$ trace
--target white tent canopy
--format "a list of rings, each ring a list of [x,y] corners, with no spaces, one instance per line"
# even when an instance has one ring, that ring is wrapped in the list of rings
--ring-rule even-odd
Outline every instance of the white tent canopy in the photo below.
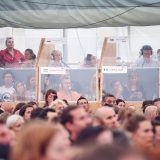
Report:
[[[160,25],[160,1],[156,0],[120,0],[122,1],[116,0],[55,0],[24,0],[0,0],[0,27],[33,28],[49,29],[76,28],[82,28],[105,27],[135,26],[139,26]]]

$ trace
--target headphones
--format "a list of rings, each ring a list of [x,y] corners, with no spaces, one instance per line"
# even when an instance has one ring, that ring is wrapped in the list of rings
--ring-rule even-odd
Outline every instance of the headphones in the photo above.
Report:
[[[140,49],[140,55],[143,55],[144,50],[151,50],[151,56],[153,53],[153,51],[151,46],[149,45],[145,45],[141,47],[143,48]]]

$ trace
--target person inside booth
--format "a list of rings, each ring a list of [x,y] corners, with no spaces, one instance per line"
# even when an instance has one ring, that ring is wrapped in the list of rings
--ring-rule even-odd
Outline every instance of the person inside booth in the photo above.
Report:
[[[53,50],[51,54],[52,59],[49,64],[49,67],[68,67],[68,66],[63,60],[62,56],[62,52],[58,50]]]
[[[149,45],[144,45],[140,50],[140,56],[138,60],[136,60],[135,64],[132,65],[135,67],[142,67],[140,68],[149,67],[158,67],[158,62],[154,60],[153,60],[152,56],[153,54],[153,50],[151,46]]]
[[[66,74],[61,76],[60,89],[57,94],[59,99],[64,99],[68,101],[77,101],[78,99],[79,97],[80,99],[80,94],[77,92],[72,90],[70,75],[68,73]]]
[[[96,67],[97,63],[97,57],[92,54],[87,54],[85,58],[84,57],[83,67]]]
[[[16,67],[20,65],[24,60],[25,59],[24,56],[19,50],[15,49],[14,48],[14,41],[13,37],[7,37],[5,42],[6,46],[6,49],[0,51],[0,66],[3,67]]]

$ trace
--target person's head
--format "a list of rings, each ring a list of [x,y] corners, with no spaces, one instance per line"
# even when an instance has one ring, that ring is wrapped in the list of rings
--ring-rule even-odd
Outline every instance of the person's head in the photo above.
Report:
[[[33,109],[32,105],[26,104],[20,109],[19,114],[20,115],[24,118],[24,121],[29,121],[31,117],[31,113]]]
[[[60,118],[60,120],[63,125],[71,134],[71,137],[74,141],[75,139],[82,129],[86,128],[87,126],[91,124],[91,119],[90,119],[88,114],[87,113],[84,109],[84,108],[79,107],[75,106],[68,106],[68,107],[64,109]]]
[[[54,110],[60,115],[62,113],[63,109],[67,107],[66,103],[62,100],[61,99],[57,99],[51,103],[49,107],[50,108],[56,109]]]
[[[10,131],[4,122],[0,120],[0,144],[11,144],[12,138],[11,132]]]
[[[34,74],[30,74],[32,75],[29,75],[27,79],[27,84],[26,82],[27,85],[26,86],[28,90],[33,89],[35,88],[36,82],[36,78]]]
[[[70,75],[68,74],[64,74],[66,75],[62,75],[61,78],[61,86],[62,90],[70,91],[71,89],[71,82]]]
[[[49,122],[51,122],[53,119],[58,118],[58,115],[54,109],[50,108],[46,108],[42,110],[39,117],[42,119],[47,120]]]
[[[27,103],[21,102],[19,103],[17,103],[13,110],[13,114],[19,114],[19,111],[22,107],[23,106]]]
[[[51,54],[52,57],[54,61],[61,61],[62,59],[62,55],[61,51],[57,50],[53,50]]]
[[[115,112],[113,108],[104,106],[105,107],[101,107],[96,110],[95,115],[96,116],[102,119],[104,123],[105,126],[111,129],[117,129],[119,126],[118,117]]]
[[[7,49],[13,49],[14,47],[14,41],[13,37],[7,37],[5,42]]]
[[[103,106],[107,105],[111,105],[113,108],[116,104],[116,99],[114,95],[110,94],[107,94],[103,96],[102,99],[102,104]]]
[[[25,59],[25,61],[29,60],[33,60],[37,57],[36,56],[33,51],[32,49],[26,49],[24,53]]]
[[[154,135],[154,140],[156,144],[160,144],[160,121],[156,120],[153,120],[152,123]]]
[[[89,110],[89,105],[88,100],[84,97],[81,96],[77,101],[77,105],[80,107],[83,107],[86,111],[87,113]]]
[[[2,78],[3,76],[4,85],[7,86],[12,86],[14,81],[14,76],[12,72],[10,71],[6,71],[5,73],[4,71]]]
[[[70,143],[67,132],[66,132],[62,126],[58,125],[54,125],[54,126],[45,122],[44,122],[38,121],[40,122],[33,122],[28,124],[23,130],[21,135],[17,138],[17,142],[11,153],[11,159],[14,160],[41,160],[39,159],[46,160],[68,160],[68,150]]]
[[[140,153],[134,149],[130,147],[121,146],[114,144],[110,145],[108,145],[96,146],[94,148],[94,146],[86,151],[83,151],[83,155],[82,153],[77,156],[76,154],[76,157],[72,159],[75,160],[146,160],[146,158]]]
[[[38,104],[34,101],[32,101],[28,102],[29,105],[33,105],[31,106],[35,109],[36,108],[38,108]]]
[[[87,55],[84,60],[85,60],[85,65],[87,66],[91,66],[91,67],[96,65],[97,61],[96,55],[95,57],[93,54],[87,54]]]
[[[144,113],[147,106],[149,105],[153,105],[154,104],[152,100],[144,100],[142,103],[142,109],[143,113]]]
[[[139,76],[137,72],[133,70],[134,71],[130,71],[128,74],[128,82],[132,85],[137,85],[137,84],[139,80]],[[129,87],[130,87],[130,86],[129,85]]]
[[[129,132],[131,133],[133,140],[135,143],[141,146],[148,146],[152,145],[153,141],[153,134],[151,121],[147,120],[143,115],[134,115],[132,116],[128,119],[124,125],[124,129]]]
[[[24,123],[23,117],[22,117],[19,115],[12,115],[8,117],[6,121],[6,123],[7,127],[15,132],[15,134],[18,134],[21,130],[22,126]]]
[[[120,80],[114,80],[111,84],[111,86],[113,90],[113,91],[115,94],[118,93],[122,93],[123,92],[123,88],[122,84]],[[118,98],[118,97],[117,96],[117,98]]]
[[[31,117],[32,121],[34,119],[39,119],[40,117],[40,115],[43,110],[43,108],[42,108],[36,107],[38,108],[34,108],[31,113]]]
[[[24,96],[26,88],[25,84],[21,81],[19,81],[15,83],[15,87],[17,94],[21,94],[19,95]]]
[[[0,121],[4,123],[6,123],[7,118],[12,114],[8,112],[4,112],[0,114]]]
[[[160,112],[160,98],[157,98],[153,100],[153,104],[158,107],[159,114]]]
[[[113,139],[113,143],[119,145],[128,146],[132,145],[131,144],[129,137],[125,131],[121,130],[113,130],[112,133]]]
[[[140,51],[141,55],[145,58],[150,58],[150,55],[151,57],[153,50],[152,52],[152,47],[149,45],[146,45],[142,46],[142,47]]]
[[[46,106],[49,106],[51,103],[52,102],[57,99],[57,92],[55,90],[51,89],[47,90],[47,91],[45,95],[45,102]]]
[[[149,120],[153,120],[158,114],[158,110],[157,106],[153,105],[148,105],[145,110],[144,113],[145,117]]]
[[[125,101],[121,99],[117,99],[116,102],[117,107],[120,108],[125,108]]]
[[[94,126],[90,126],[86,128],[81,131],[78,136],[75,142],[76,145],[93,145],[93,143],[104,144],[111,144],[113,140],[112,134],[111,131],[108,130],[101,126],[93,127]]]

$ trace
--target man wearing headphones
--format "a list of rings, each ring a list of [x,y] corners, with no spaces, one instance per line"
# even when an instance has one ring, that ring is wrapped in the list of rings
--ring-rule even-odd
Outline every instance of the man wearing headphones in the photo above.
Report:
[[[158,67],[158,62],[153,60],[152,58],[153,50],[152,52],[152,47],[149,45],[146,45],[142,46],[142,47],[140,51],[140,58],[136,61],[135,66],[138,67],[143,67],[141,68],[146,67]]]

